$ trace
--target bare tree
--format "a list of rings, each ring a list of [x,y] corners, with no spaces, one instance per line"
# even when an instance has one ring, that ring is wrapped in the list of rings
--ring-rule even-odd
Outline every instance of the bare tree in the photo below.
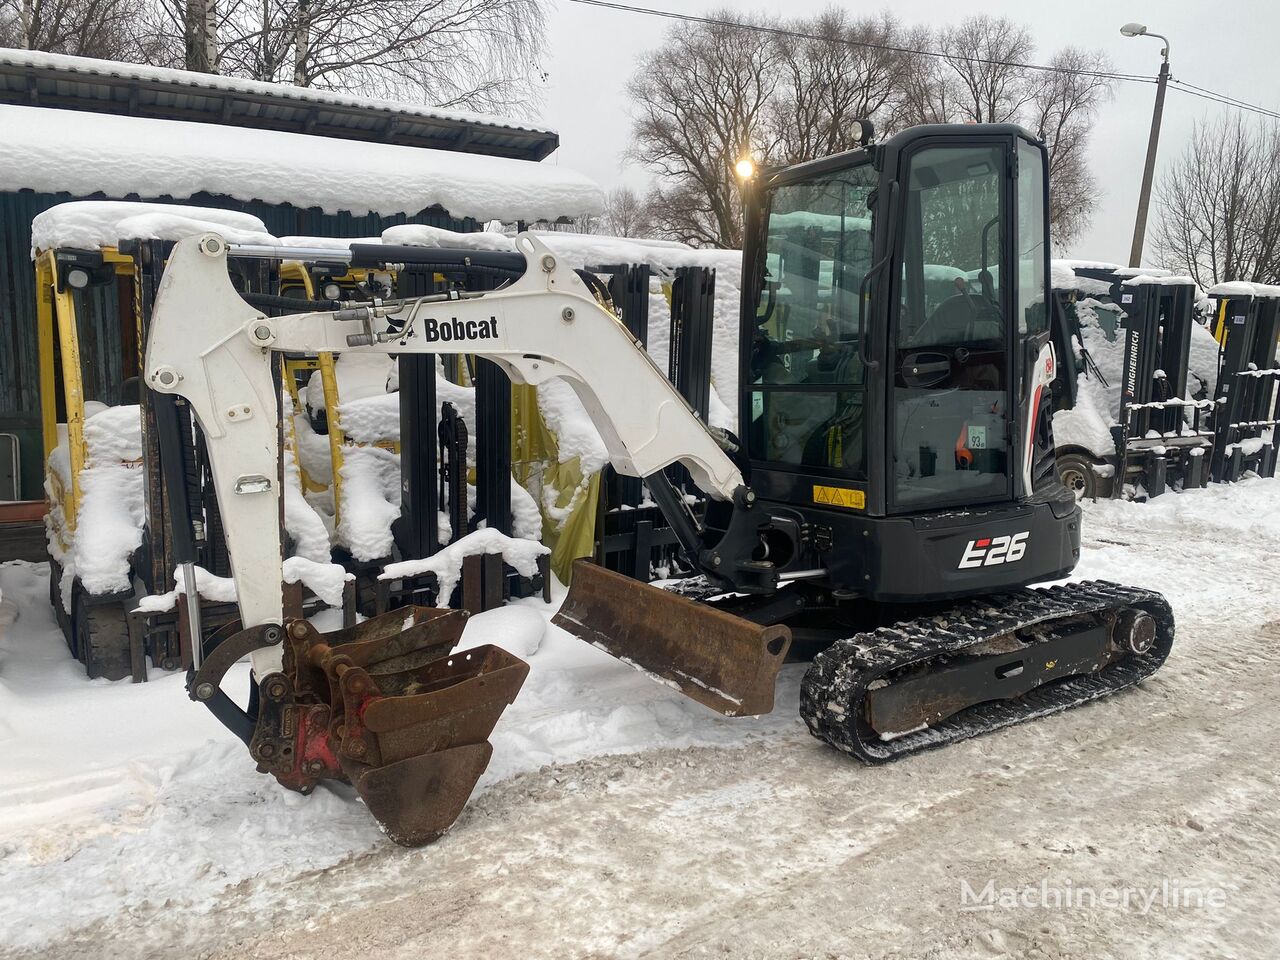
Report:
[[[677,26],[659,49],[643,58],[629,87],[636,115],[631,154],[659,175],[653,198],[653,223],[668,235],[700,245],[737,246],[740,242],[737,185],[731,167],[748,146],[766,162],[791,163],[851,148],[855,119],[871,118],[883,136],[911,123],[968,122],[1018,122],[1044,138],[1049,151],[1052,192],[1051,226],[1056,242],[1065,244],[1087,224],[1098,192],[1087,163],[1090,124],[1099,106],[1110,94],[1110,82],[1094,74],[1110,68],[1101,53],[1066,47],[1052,56],[1049,71],[1030,69],[1036,52],[1028,29],[1006,18],[976,15],[949,27],[903,29],[890,14],[858,19],[834,7],[811,19],[742,21],[722,12],[715,18],[734,22]]]
[[[649,207],[642,197],[629,187],[622,186],[611,190],[606,194],[604,210],[601,219],[601,232],[618,237],[644,237],[651,231],[651,221]]]
[[[1100,105],[1112,97],[1111,82],[1098,74],[1112,70],[1112,64],[1101,52],[1068,47],[1057,52],[1048,63],[1057,71],[1039,73],[1030,99],[1023,111],[1021,121],[1045,141],[1049,156],[1050,192],[1050,223],[1052,239],[1060,246],[1065,246],[1081,234],[1096,207],[1099,191],[1088,162],[1091,125]]]
[[[776,144],[771,161],[789,163],[838,152],[857,146],[854,120],[873,119],[883,132],[898,126],[902,85],[908,64],[900,53],[890,48],[901,43],[901,28],[890,14],[853,20],[842,8],[832,8],[812,18],[786,23],[793,35],[779,34],[772,41],[777,51],[781,78],[766,115],[766,141]]]
[[[741,242],[740,198],[732,167],[745,153],[753,151],[768,156],[773,148],[765,115],[780,80],[778,48],[763,35],[733,23],[702,23],[676,26],[659,48],[642,56],[628,86],[634,109],[633,145],[628,153],[654,170],[660,178],[653,200],[662,222],[657,225],[674,238],[705,246],[739,246]],[[735,20],[735,14],[722,10],[712,15],[718,20]]]
[[[1015,122],[1024,108],[1032,99],[1035,85],[1022,65],[1029,62],[1034,54],[1034,43],[1028,30],[1005,17],[993,17],[984,14],[968,17],[955,26],[944,28],[937,37],[948,70],[941,82],[950,84],[951,118],[981,123]]]
[[[134,51],[132,27],[137,17],[141,0],[0,0],[0,45],[63,54],[111,59],[127,57]]]
[[[38,48],[132,60],[165,67],[201,69],[252,79],[429,102],[441,106],[497,111],[536,103],[536,62],[542,50],[545,22],[542,0],[0,0],[0,41],[10,33],[21,39],[22,6],[65,7],[74,23],[93,23],[91,16],[76,11],[109,7],[125,28],[125,40],[100,52],[59,40],[40,41]]]
[[[1181,157],[1165,171],[1156,191],[1156,247],[1163,266],[1191,276],[1202,288],[1226,280],[1280,283],[1280,126],[1252,126],[1240,114],[1197,126]]]
[[[905,54],[903,76],[899,92],[900,110],[905,124],[945,123],[958,114],[955,102],[957,96],[955,76],[944,59],[923,52]],[[930,27],[917,25],[906,33],[904,46],[910,51],[926,51],[934,49],[937,40],[935,31]]]

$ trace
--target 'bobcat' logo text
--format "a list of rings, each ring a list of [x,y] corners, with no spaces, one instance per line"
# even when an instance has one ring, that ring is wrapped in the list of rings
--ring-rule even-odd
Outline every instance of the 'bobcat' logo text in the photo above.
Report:
[[[441,320],[429,317],[421,321],[420,334],[426,342],[462,340],[491,339],[498,337],[496,317],[491,317],[487,320],[472,320],[462,321],[456,318]]]

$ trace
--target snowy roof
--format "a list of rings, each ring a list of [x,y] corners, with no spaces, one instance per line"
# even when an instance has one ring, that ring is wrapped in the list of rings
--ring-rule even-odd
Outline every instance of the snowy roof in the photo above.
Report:
[[[1169,273],[1154,275],[1147,273],[1143,273],[1130,277],[1123,281],[1122,285],[1127,286],[1150,285],[1189,286],[1195,286],[1195,281],[1191,277],[1182,275],[1173,275]]]
[[[262,220],[246,213],[209,208],[167,204],[112,201],[75,201],[57,205],[37,215],[32,223],[32,251],[63,248],[95,249],[104,246],[114,246],[121,240],[178,240],[212,231],[218,233],[230,242],[275,245],[281,242],[271,235]]]
[[[1080,269],[1102,270],[1112,272],[1118,277],[1135,277],[1141,275],[1152,277],[1161,277],[1168,276],[1172,271],[1152,266],[1128,267],[1109,262],[1058,258],[1053,261],[1071,270]]]
[[[604,198],[600,187],[582,174],[549,164],[396,145],[330,139],[277,131],[90,113],[77,114],[71,124],[65,111],[0,104],[0,190],[15,191],[24,188],[85,196],[100,192],[108,196],[186,199],[202,191],[242,200],[320,208],[327,213],[412,215],[438,204],[455,217],[513,220],[556,219],[600,212]]]
[[[1227,281],[1216,284],[1207,291],[1208,296],[1215,297],[1249,297],[1280,298],[1280,286],[1242,281]]]
[[[417,104],[362,97],[338,92],[120,62],[13,49],[0,49],[0,102],[165,119],[177,119],[298,132],[341,138],[431,147],[471,153],[540,160],[556,149],[559,141],[554,129],[526,121]]]

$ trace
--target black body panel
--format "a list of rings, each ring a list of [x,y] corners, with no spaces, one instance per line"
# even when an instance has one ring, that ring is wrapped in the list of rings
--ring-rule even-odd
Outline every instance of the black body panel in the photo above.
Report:
[[[771,471],[756,471],[752,477],[760,507],[780,522],[800,531],[801,550],[782,567],[780,576],[819,569],[826,571],[817,581],[833,589],[882,602],[915,602],[983,594],[1063,578],[1079,560],[1080,510],[1072,495],[1056,483],[1044,495],[1014,504],[895,517],[872,517],[858,511],[803,504],[807,485],[818,479]],[[1006,561],[999,555],[985,562],[992,549],[975,546],[985,539],[998,542],[1001,537],[1019,538],[1021,557]],[[973,554],[982,554],[981,563],[963,568],[959,565],[972,544]]]

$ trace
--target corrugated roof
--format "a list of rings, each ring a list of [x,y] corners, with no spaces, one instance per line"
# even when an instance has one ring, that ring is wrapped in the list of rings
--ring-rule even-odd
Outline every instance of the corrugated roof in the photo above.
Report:
[[[13,49],[0,49],[0,102],[100,113],[199,122],[309,134],[326,137],[422,147],[537,161],[543,159],[558,147],[558,134],[552,129],[518,120],[273,83],[117,62]]]

